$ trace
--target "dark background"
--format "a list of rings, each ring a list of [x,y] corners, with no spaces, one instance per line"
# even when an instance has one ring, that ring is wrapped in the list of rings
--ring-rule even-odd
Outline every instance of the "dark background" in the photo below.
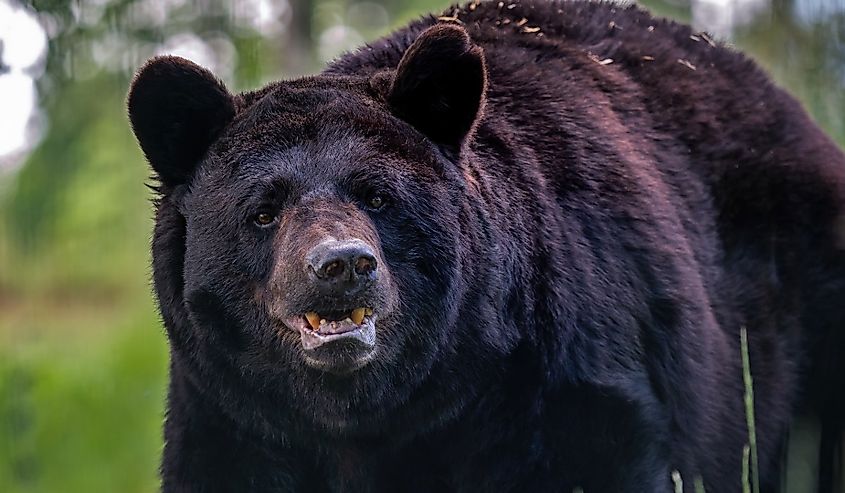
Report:
[[[158,53],[178,53],[210,67],[235,91],[253,88],[273,79],[313,72],[338,53],[383,34],[424,13],[449,7],[443,0],[386,0],[382,2],[343,0],[77,0],[43,0],[21,3],[16,0],[0,0],[0,433],[0,492],[148,492],[156,490],[167,370],[166,342],[151,296],[148,249],[152,222],[151,194],[145,187],[149,172],[129,128],[123,103],[132,72],[148,57]],[[649,0],[642,3],[657,14],[693,23],[749,53],[803,102],[820,125],[841,144],[845,143],[845,0]],[[790,454],[789,492],[807,491],[814,464],[812,425],[801,428]]]

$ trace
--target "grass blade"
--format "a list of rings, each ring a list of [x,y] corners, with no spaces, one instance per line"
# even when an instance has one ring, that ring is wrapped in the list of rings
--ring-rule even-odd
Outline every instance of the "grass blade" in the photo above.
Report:
[[[696,476],[694,479],[694,489],[695,493],[706,493],[704,485],[703,478],[700,476]]]
[[[754,416],[754,407],[753,384],[751,373],[746,327],[742,327],[740,333],[743,374],[743,378],[745,389],[745,395],[744,399],[749,441],[748,446],[750,453],[750,474],[751,484],[753,488],[753,493],[760,493],[758,462],[755,421]],[[745,461],[743,466],[747,467]]]
[[[671,478],[673,482],[674,486],[674,493],[683,493],[683,482],[679,471],[673,470],[671,473]]]
[[[750,448],[747,444],[743,446],[742,457],[742,475],[741,479],[742,485],[742,493],[751,493],[751,489],[749,479],[749,462]]]

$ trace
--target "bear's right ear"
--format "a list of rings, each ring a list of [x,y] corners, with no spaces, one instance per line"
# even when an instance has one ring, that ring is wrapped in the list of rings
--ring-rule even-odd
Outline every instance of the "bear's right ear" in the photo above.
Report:
[[[131,86],[128,98],[128,110],[132,128],[143,151],[162,184],[168,186],[174,186],[185,183],[191,178],[197,165],[220,132],[233,118],[236,112],[233,98],[223,84],[211,72],[183,58],[171,56],[153,58],[139,70]]]

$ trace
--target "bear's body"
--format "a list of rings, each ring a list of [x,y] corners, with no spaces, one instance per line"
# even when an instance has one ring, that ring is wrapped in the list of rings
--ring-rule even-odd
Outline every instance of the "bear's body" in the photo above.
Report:
[[[489,2],[452,8],[440,18],[426,18],[333,63],[320,75],[232,97],[203,70],[175,58],[153,60],[136,78],[129,104],[134,128],[162,183],[153,250],[156,288],[173,350],[163,473],[164,491],[515,491],[672,492],[671,471],[680,471],[688,491],[699,474],[710,492],[740,491],[743,446],[747,442],[739,329],[747,327],[756,402],[760,473],[764,491],[776,491],[786,431],[795,412],[820,414],[827,438],[840,436],[844,370],[833,365],[845,347],[845,158],[796,103],[747,59],[678,24],[653,18],[642,10],[601,3]],[[302,314],[358,307],[330,300],[312,311],[305,284],[323,281],[298,267],[318,245],[351,235],[371,246],[374,267],[375,344],[350,342],[350,354],[373,350],[349,362],[310,352]],[[254,210],[267,210],[273,221],[241,226]],[[828,489],[834,473],[823,463],[822,481]],[[294,313],[301,322],[280,323]]]

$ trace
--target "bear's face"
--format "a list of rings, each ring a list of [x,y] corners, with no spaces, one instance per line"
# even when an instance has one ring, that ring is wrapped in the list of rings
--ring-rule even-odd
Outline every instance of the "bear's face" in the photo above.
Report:
[[[483,56],[461,28],[439,25],[424,32],[408,50],[397,68],[370,76],[322,76],[274,84],[259,91],[233,97],[208,71],[173,56],[153,60],[138,73],[129,96],[130,118],[139,141],[163,187],[154,249],[155,281],[173,347],[205,375],[235,382],[232,386],[271,398],[277,391],[306,396],[299,406],[304,413],[337,427],[384,403],[400,404],[425,377],[454,333],[465,282],[460,273],[466,238],[462,237],[463,180],[455,161],[482,108],[486,81]]]
[[[374,359],[397,360],[408,339],[437,338],[434,329],[447,326],[448,307],[443,306],[460,274],[456,270],[458,245],[457,210],[454,172],[438,149],[402,126],[370,95],[366,81],[322,80],[318,86],[294,83],[281,84],[239,113],[208,153],[183,196],[181,209],[186,221],[184,295],[193,309],[192,299],[211,295],[230,317],[237,319],[239,342],[267,352],[268,360],[280,359],[341,375],[355,371]],[[199,326],[214,326],[216,315],[213,310]],[[271,114],[273,125],[263,124]]]

